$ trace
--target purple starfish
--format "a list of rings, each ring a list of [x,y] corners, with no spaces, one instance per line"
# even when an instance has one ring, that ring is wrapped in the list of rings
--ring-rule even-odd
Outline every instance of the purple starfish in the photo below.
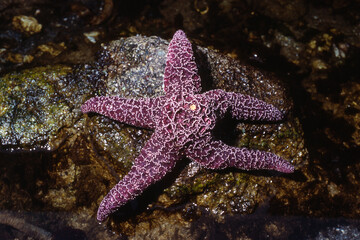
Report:
[[[147,187],[164,177],[167,172],[171,171],[177,161],[185,156],[206,168],[215,169],[221,169],[229,167],[234,167],[247,170],[254,169],[271,169],[287,173],[294,172],[294,167],[286,161],[273,153],[229,146],[220,141],[214,140],[211,133],[215,125],[217,118],[222,118],[229,109],[234,118],[248,120],[261,120],[276,121],[282,119],[283,115],[279,110],[272,105],[265,102],[249,96],[231,92],[226,92],[220,89],[212,90],[201,94],[201,84],[193,54],[191,44],[183,31],[178,30],[174,35],[169,45],[164,76],[164,84],[165,96],[153,98],[128,99],[115,96],[105,97],[93,97],[81,106],[82,112],[96,112],[124,123],[144,128],[155,129],[154,133],[142,149],[129,172],[118,184],[114,186],[101,202],[97,215],[98,221],[104,221],[109,215],[127,202],[143,192]]]

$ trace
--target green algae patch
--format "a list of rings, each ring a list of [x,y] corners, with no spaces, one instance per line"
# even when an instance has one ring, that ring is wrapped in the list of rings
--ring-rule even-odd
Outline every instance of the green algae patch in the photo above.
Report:
[[[0,90],[1,94],[0,99],[0,140],[1,150],[34,150],[45,149],[50,150],[57,147],[53,140],[58,136],[59,130],[65,127],[71,127],[74,123],[75,116],[80,114],[72,110],[75,106],[68,96],[76,94],[77,86],[65,77],[72,72],[72,68],[61,65],[51,66],[39,67],[18,72],[10,73],[3,76],[0,81]]]
[[[175,199],[177,198],[181,199],[181,197],[203,193],[205,191],[215,184],[216,184],[217,179],[213,177],[209,179],[204,176],[202,177],[200,176],[199,178],[195,178],[193,182],[181,184],[183,183],[180,183],[176,184],[165,190],[168,195]]]

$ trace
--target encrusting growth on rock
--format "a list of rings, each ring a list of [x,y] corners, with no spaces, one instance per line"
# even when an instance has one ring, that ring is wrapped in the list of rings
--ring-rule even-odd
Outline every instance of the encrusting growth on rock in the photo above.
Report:
[[[229,167],[234,167],[246,170],[257,169],[269,169],[287,173],[293,172],[294,168],[291,164],[273,153],[229,146],[218,140],[214,140],[211,132],[215,125],[217,119],[223,117],[228,110],[234,118],[241,120],[262,121],[277,121],[283,119],[283,114],[274,106],[263,101],[249,96],[217,89],[201,93],[201,81],[194,58],[191,44],[182,30],[178,30],[169,44],[164,75],[164,85],[165,95],[154,98],[127,99],[116,96],[98,97],[91,98],[82,105],[81,109],[83,113],[96,112],[121,122],[144,128],[154,129],[153,135],[147,142],[136,159],[128,174],[114,186],[101,202],[97,215],[98,221],[104,221],[109,215],[127,202],[140,194],[150,185],[164,177],[166,173],[171,171],[177,161],[185,156],[194,161],[198,162],[201,166],[212,169],[221,169]]]

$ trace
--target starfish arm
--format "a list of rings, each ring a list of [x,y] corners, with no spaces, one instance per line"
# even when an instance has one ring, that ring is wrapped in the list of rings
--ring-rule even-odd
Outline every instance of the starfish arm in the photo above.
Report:
[[[97,214],[97,219],[100,221],[104,221],[110,214],[114,212],[120,207],[130,200],[133,199],[140,194],[150,185],[164,177],[166,173],[172,169],[179,157],[177,152],[172,150],[171,144],[164,143],[164,142],[155,132],[154,134],[142,149],[139,156],[135,160],[134,164],[126,176],[116,184],[104,198],[99,207]]]
[[[164,89],[167,94],[177,95],[181,92],[190,93],[199,93],[201,90],[201,81],[199,76],[197,72],[197,68],[193,54],[192,48],[191,44],[182,30],[178,30],[174,35],[169,45],[168,50],[165,70],[164,77]]]
[[[158,98],[135,99],[131,99],[123,98],[116,96],[111,96],[107,97],[103,96],[101,97],[94,97],[86,101],[81,107],[82,113],[92,112],[96,112],[121,122],[132,125],[145,128],[154,129],[155,127],[155,110],[159,100]]]
[[[208,138],[204,138],[203,141],[199,141],[191,145],[187,148],[185,153],[187,157],[197,162],[204,167],[212,169],[221,169],[229,167],[234,167],[245,170],[260,169],[266,169],[280,171],[278,172],[290,173],[294,171],[294,167],[285,160],[270,152],[240,148],[229,146],[220,141],[215,141]]]
[[[227,97],[229,101],[229,105],[231,109],[231,113],[234,118],[241,120],[250,120],[255,121],[259,120],[276,121],[281,120],[284,116],[282,112],[272,105],[265,102],[256,98],[247,95],[239,94],[241,93],[226,92]]]

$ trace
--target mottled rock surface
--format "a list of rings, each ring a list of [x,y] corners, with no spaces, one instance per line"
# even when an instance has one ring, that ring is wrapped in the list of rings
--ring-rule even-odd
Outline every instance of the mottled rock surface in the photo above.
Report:
[[[2,93],[0,97],[0,147],[1,151],[24,151],[55,150],[68,137],[74,134],[81,116],[81,112],[79,109],[83,99],[81,96],[90,91],[86,81],[76,81],[76,78],[71,77],[71,73],[77,71],[70,67],[62,65],[54,65],[56,66],[39,67],[15,73],[10,73],[1,77],[0,86],[0,92]]]
[[[119,236],[106,230],[87,214],[76,214],[61,212],[36,212],[38,213],[19,211],[20,212],[10,211],[0,211],[0,239],[35,239],[39,240],[82,239],[96,240],[100,239],[105,240],[112,240],[119,239]]]
[[[76,102],[75,97],[68,94],[70,94],[68,81],[63,77],[71,71],[71,68],[63,66],[50,66],[48,67],[41,67],[16,73],[11,73],[1,77],[0,86],[1,95],[0,100],[0,142],[2,150],[33,150],[46,149],[50,150],[56,148],[56,144],[54,138],[61,138],[59,131],[62,128],[73,126],[76,118],[79,119],[79,114],[71,110]]]

